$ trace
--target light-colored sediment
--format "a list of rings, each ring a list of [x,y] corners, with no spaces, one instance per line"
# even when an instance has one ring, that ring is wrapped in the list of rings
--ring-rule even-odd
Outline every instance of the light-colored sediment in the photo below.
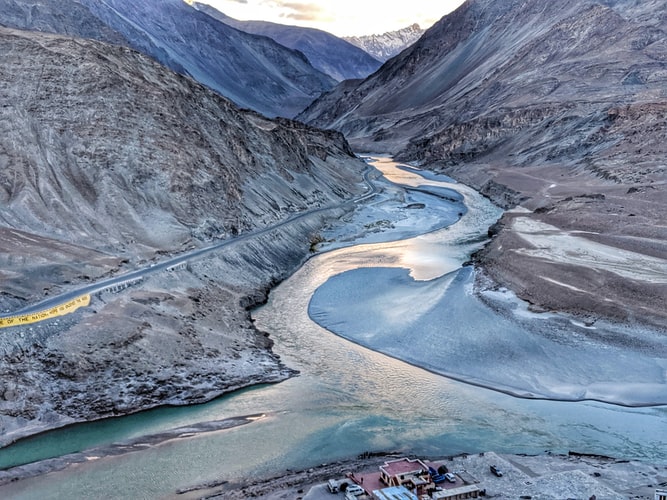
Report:
[[[507,212],[493,231],[496,238],[474,258],[493,280],[512,289],[518,296],[534,305],[535,309],[568,312],[588,323],[606,319],[628,325],[636,324],[667,331],[667,313],[664,307],[664,299],[667,295],[667,249],[665,242],[667,227],[659,222],[666,207],[661,186],[642,192],[611,185],[599,180],[578,179],[557,182],[561,195],[557,198],[547,198],[528,190],[520,183],[513,185],[515,189],[532,195],[531,199],[523,203],[524,210]]]
[[[593,270],[610,272],[627,279],[643,281],[654,284],[667,284],[667,258],[659,258],[644,254],[587,240],[586,233],[574,231],[561,230],[554,226],[526,217],[514,217],[510,230],[517,234],[528,243],[529,247],[516,250],[520,254],[557,263],[586,267]],[[559,284],[555,279],[550,281]],[[579,289],[571,287],[574,291]]]

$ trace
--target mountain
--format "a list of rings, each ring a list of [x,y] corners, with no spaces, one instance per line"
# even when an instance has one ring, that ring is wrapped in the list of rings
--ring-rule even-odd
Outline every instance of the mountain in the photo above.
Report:
[[[251,34],[266,36],[280,44],[303,53],[315,68],[338,81],[365,78],[380,67],[381,62],[370,56],[367,52],[348,42],[331,34],[317,29],[297,27],[261,21],[242,21],[229,17],[209,5],[194,2],[193,6],[197,9],[232,27]]]
[[[109,291],[93,296],[91,306],[57,320],[3,330],[0,339],[0,376],[4,382],[0,408],[0,446],[19,437],[73,422],[129,413],[158,405],[199,402],[247,385],[280,380],[292,374],[271,351],[271,341],[253,328],[246,308],[263,299],[270,285],[283,278],[308,256],[310,241],[327,216],[342,216],[343,209],[312,214],[260,237],[248,234],[310,209],[339,204],[360,192],[364,163],[355,158],[340,133],[320,131],[287,119],[271,120],[255,112],[240,109],[219,94],[131,49],[73,37],[0,28],[0,255],[0,311],[12,310],[104,277],[142,267],[151,261],[244,233],[247,237],[220,251],[194,259],[180,269],[149,275],[120,294]]]
[[[238,110],[232,103],[189,79],[180,77],[143,55],[127,49],[77,39],[2,29],[4,54],[0,64],[3,76],[0,89],[1,117],[0,225],[118,254],[132,247],[135,254],[154,255],[156,251],[175,251],[187,245],[261,226],[286,216],[286,207],[293,212],[330,199],[314,178],[318,175],[311,157],[333,158],[353,158],[341,135],[321,132],[291,121],[271,121],[253,112]],[[298,201],[292,191],[279,185],[299,181]],[[343,188],[336,173],[330,172],[337,179],[335,189]]]
[[[393,57],[417,41],[423,35],[424,31],[419,25],[415,23],[408,27],[395,31],[388,32],[381,34],[376,34],[364,36],[358,36],[344,37],[345,40],[360,48],[378,60],[384,62]]]
[[[291,117],[323,92],[335,86],[335,80],[312,67],[303,54],[285,47],[268,38],[241,32],[193,9],[181,0],[147,0],[140,2],[129,2],[125,0],[65,0],[61,2],[50,2],[42,0],[0,0],[0,25],[22,29],[34,29],[122,44],[149,55],[173,70],[188,75],[234,101],[237,105],[258,111],[268,116]]]
[[[552,243],[564,244],[566,234],[576,234],[579,248],[588,240],[609,246],[606,256],[631,251],[638,263],[667,256],[667,230],[661,222],[667,207],[665,159],[667,138],[664,116],[667,105],[667,3],[663,0],[640,2],[628,0],[542,2],[537,0],[470,0],[428,30],[417,43],[385,63],[381,69],[362,82],[344,82],[315,102],[298,118],[314,125],[341,130],[357,150],[393,152],[398,158],[446,173],[478,188],[504,207],[520,206],[530,212],[507,214],[495,230],[501,232],[479,258],[493,278],[509,286],[536,307],[571,310],[583,316],[605,315],[629,321],[634,319],[666,325],[667,317],[659,297],[664,297],[664,276],[660,273],[653,278],[629,277],[615,264],[601,265],[582,254],[579,266],[552,247],[540,258],[534,248],[538,237],[525,228],[545,227],[559,235]]]
[[[124,0],[79,0],[109,26],[126,36],[138,51],[148,38],[172,60],[176,71],[180,66],[192,77],[234,101],[238,106],[251,108],[268,116],[291,117],[321,93],[335,84],[334,80],[313,68],[303,55],[274,42],[268,38],[247,34],[226,25],[192,8],[181,0],[147,0],[140,2],[128,2]],[[132,35],[135,30],[140,32],[140,38]]]

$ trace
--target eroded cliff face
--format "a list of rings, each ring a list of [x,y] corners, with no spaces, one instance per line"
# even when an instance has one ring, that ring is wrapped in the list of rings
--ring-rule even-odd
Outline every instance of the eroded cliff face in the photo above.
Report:
[[[363,163],[355,158],[340,133],[324,132],[287,120],[272,121],[253,112],[241,110],[212,91],[134,51],[97,42],[0,28],[0,200],[0,309],[11,310],[95,279],[145,265],[148,261],[272,225],[304,210],[340,204],[362,190]],[[0,445],[18,437],[70,422],[123,414],[163,404],[184,404],[207,400],[226,391],[261,382],[280,380],[292,374],[271,352],[269,339],[252,327],[246,308],[263,299],[268,287],[299,265],[308,253],[311,238],[323,223],[323,217],[341,215],[337,210],[313,215],[276,231],[137,284],[122,294],[104,293],[77,314],[29,327],[6,329],[0,337]]]
[[[56,2],[48,0],[1,0],[0,5],[0,25],[4,27],[51,33],[59,33],[64,35],[95,39],[112,44],[125,45],[129,42],[124,36],[112,29],[95,16],[87,7],[74,0],[60,0]]]
[[[344,196],[352,184],[330,164],[337,159],[353,158],[341,135],[317,131],[291,121],[270,121],[255,113],[241,111],[221,97],[189,79],[178,76],[148,58],[127,49],[105,46],[94,42],[7,30],[2,32],[1,124],[0,221],[9,228],[26,229],[76,244],[119,253],[130,246],[147,256],[268,224],[304,208],[338,199],[338,195],[323,191],[317,177]]]
[[[560,261],[551,250],[539,256],[533,251],[534,239],[514,228],[514,219],[542,222],[563,235],[578,231],[582,238],[608,244],[610,253],[622,249],[665,260],[667,231],[661,221],[667,205],[665,155],[667,131],[663,113],[667,102],[667,5],[664,1],[634,2],[630,0],[541,2],[536,0],[500,2],[471,0],[436,24],[412,47],[386,63],[378,72],[362,82],[345,82],[309,107],[299,118],[310,123],[343,131],[357,150],[393,152],[398,159],[442,171],[481,190],[506,209],[520,205],[524,213],[505,216],[499,236],[478,258],[495,280],[508,285],[538,308],[566,310],[591,318],[601,315],[627,321],[645,321],[666,328],[667,318],[658,298],[667,292],[664,272],[652,279],[619,275],[620,270],[600,269],[592,263]]]

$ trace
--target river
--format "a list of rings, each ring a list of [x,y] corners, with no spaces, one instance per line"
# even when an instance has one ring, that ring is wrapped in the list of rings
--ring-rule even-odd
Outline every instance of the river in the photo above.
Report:
[[[1,467],[90,449],[83,459],[75,454],[63,462],[78,462],[61,470],[1,486],[0,495],[7,498],[159,498],[174,495],[178,488],[221,479],[248,478],[350,457],[365,451],[398,450],[430,456],[485,451],[532,453],[576,451],[667,463],[667,406],[632,408],[599,402],[519,398],[501,391],[516,367],[483,377],[484,384],[465,383],[437,373],[448,360],[433,361],[435,346],[427,347],[405,333],[423,330],[426,321],[444,320],[429,313],[452,300],[447,322],[470,320],[471,307],[481,307],[471,292],[472,268],[459,269],[471,251],[483,244],[486,228],[501,213],[474,191],[430,175],[423,192],[407,188],[425,184],[417,174],[385,160],[377,164],[392,182],[384,182],[384,192],[340,226],[325,232],[324,250],[271,293],[269,302],[252,314],[259,329],[269,332],[285,364],[300,371],[300,375],[280,384],[247,389],[200,406],[160,409],[127,417],[54,431],[0,450]],[[246,424],[223,430],[202,430],[197,424],[253,414]],[[463,379],[486,370],[478,364],[474,371],[465,372],[476,356],[458,353],[460,364],[454,367]],[[599,376],[626,379],[622,362],[614,375],[612,361],[619,354],[612,349]],[[521,325],[545,322],[517,306],[509,316],[522,317]],[[142,438],[177,428],[184,430],[159,441]],[[661,361],[632,351],[633,361],[655,365]],[[378,333],[377,325],[402,347],[395,351]],[[133,441],[133,446],[112,448],[110,443]],[[582,367],[573,379],[581,383],[587,368]],[[586,341],[595,356],[605,354]],[[338,336],[314,322],[311,317],[337,332]],[[508,315],[499,311],[497,321],[508,321]],[[645,374],[648,384],[658,381]],[[537,387],[546,387],[543,376]],[[588,354],[577,360],[591,361]],[[505,293],[499,302],[510,301]]]

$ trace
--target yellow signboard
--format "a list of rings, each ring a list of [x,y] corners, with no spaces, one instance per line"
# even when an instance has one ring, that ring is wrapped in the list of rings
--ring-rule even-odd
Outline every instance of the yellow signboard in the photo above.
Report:
[[[73,312],[78,309],[89,305],[91,298],[89,294],[78,297],[70,301],[51,308],[46,310],[24,315],[5,317],[0,317],[0,328],[13,327],[35,323],[56,317],[65,315]]]

